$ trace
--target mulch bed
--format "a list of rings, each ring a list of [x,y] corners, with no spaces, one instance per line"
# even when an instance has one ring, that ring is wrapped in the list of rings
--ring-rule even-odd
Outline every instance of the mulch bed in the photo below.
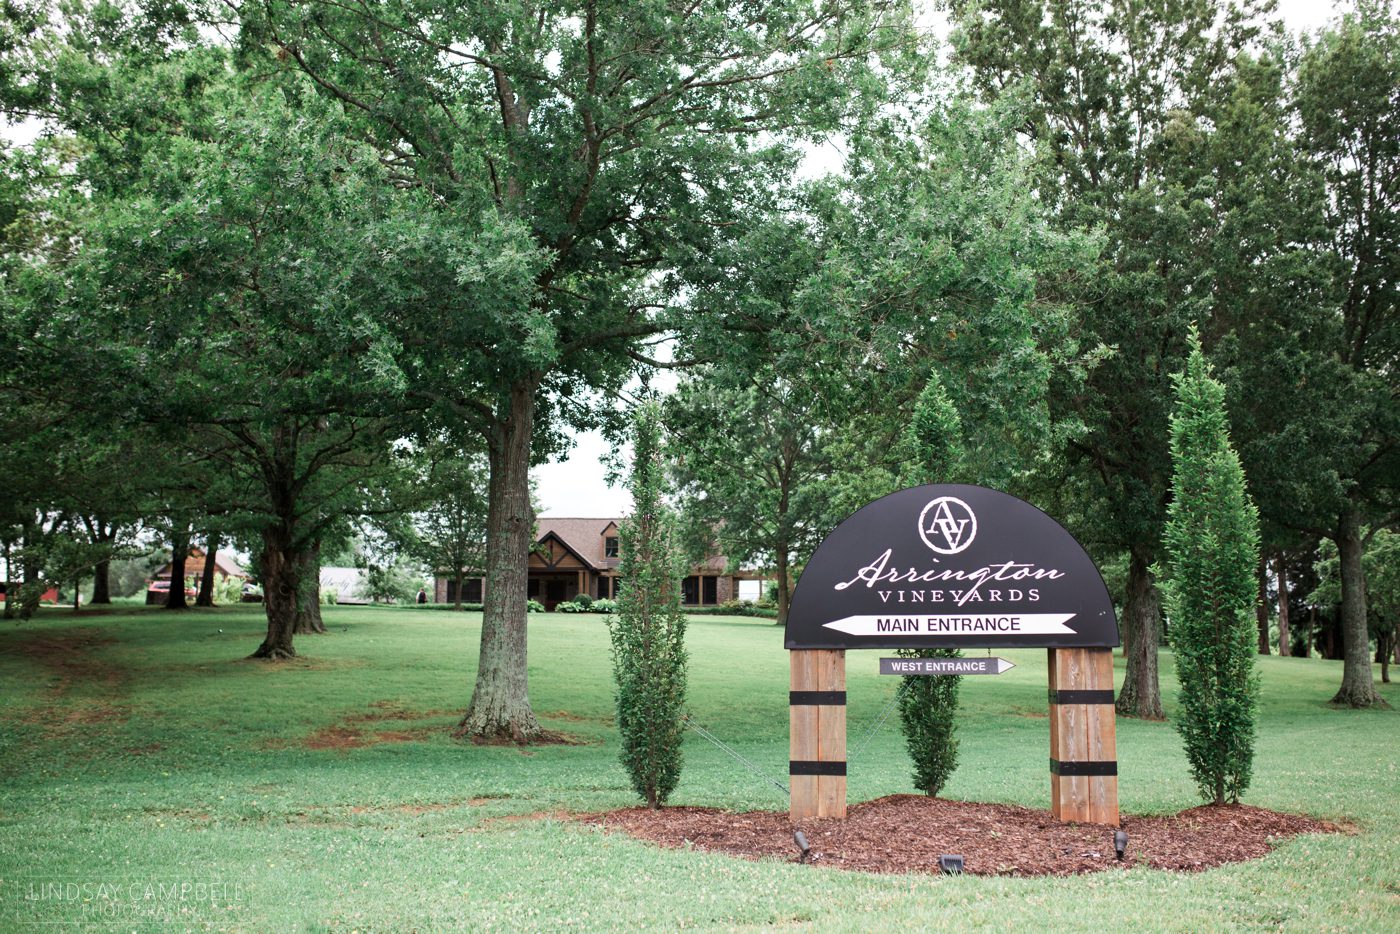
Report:
[[[1337,832],[1343,828],[1326,822],[1244,805],[1197,807],[1169,817],[1123,817],[1122,828],[1130,837],[1123,862],[1116,860],[1113,828],[1056,822],[1049,812],[1008,805],[951,801],[915,795],[895,795],[851,806],[846,820],[813,820],[800,823],[809,841],[811,865],[883,873],[937,873],[940,854],[962,854],[967,873],[986,875],[1064,875],[1135,866],[1192,872],[1264,856],[1274,844],[1302,833]],[[587,817],[586,821],[662,846],[728,854],[753,859],[768,857],[798,861],[792,826],[786,813],[762,811],[739,813],[699,807],[668,807],[656,812],[640,806]]]

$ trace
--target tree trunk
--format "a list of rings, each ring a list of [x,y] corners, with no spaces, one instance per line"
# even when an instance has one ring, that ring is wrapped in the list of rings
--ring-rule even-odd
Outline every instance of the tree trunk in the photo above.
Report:
[[[463,603],[463,591],[465,576],[465,570],[459,565],[455,578],[455,594],[454,611],[461,611]]]
[[[3,543],[3,557],[5,568],[5,598],[3,610],[3,619],[14,619],[16,599],[18,591],[15,585],[15,577],[13,570],[11,541],[7,540]]]
[[[1340,626],[1343,638],[1344,661],[1342,685],[1331,703],[1357,708],[1385,705],[1375,686],[1370,655],[1362,545],[1359,518],[1355,509],[1349,503],[1340,516],[1335,540],[1339,554],[1341,586]]]
[[[1311,658],[1311,653],[1313,646],[1313,640],[1315,635],[1317,619],[1317,607],[1312,604],[1309,608],[1308,626],[1305,635],[1304,646],[1304,658]]]
[[[1130,642],[1125,677],[1115,705],[1119,714],[1151,720],[1163,720],[1158,668],[1160,597],[1152,577],[1150,557],[1134,548],[1131,553],[1124,614],[1128,619]]]
[[[487,578],[477,676],[470,705],[455,732],[458,736],[507,739],[524,743],[541,731],[528,699],[527,656],[527,565],[533,525],[529,491],[529,466],[534,413],[534,380],[511,387],[508,416],[497,424],[488,441],[489,479],[486,564]]]
[[[21,589],[20,598],[19,618],[23,621],[31,619],[39,609],[43,592],[38,575],[38,563],[27,556],[22,560],[22,575],[23,585]],[[22,549],[27,550],[26,546],[31,546],[32,537],[27,536],[22,545]]]
[[[1269,624],[1269,607],[1267,581],[1268,571],[1268,557],[1261,555],[1257,569],[1258,593],[1256,603],[1257,639],[1258,655],[1270,655]]]
[[[186,563],[189,553],[189,532],[180,530],[173,535],[172,556],[170,582],[165,608],[169,610],[184,610],[188,608],[185,592],[185,573]]]
[[[110,586],[110,559],[104,559],[97,562],[94,566],[94,591],[89,604],[96,605],[111,605]]]
[[[777,614],[776,625],[785,627],[791,598],[789,580],[789,574],[790,570],[787,549],[785,545],[776,549],[776,598]]]
[[[1382,683],[1390,683],[1389,666],[1392,648],[1392,643],[1394,639],[1394,632],[1382,634],[1377,640],[1380,646],[1381,680]]]
[[[79,612],[81,608],[80,589],[81,581],[81,577],[74,577],[74,584],[73,609],[75,613]]]
[[[92,543],[103,548],[104,557],[93,565],[93,593],[90,604],[110,605],[110,566],[112,546],[116,539],[118,527],[115,523],[109,524],[99,516],[90,518],[84,517],[83,521],[88,530]]]
[[[268,628],[264,643],[249,657],[276,660],[292,658],[297,654],[293,646],[293,635],[295,630],[300,584],[299,579],[304,563],[291,551],[289,537],[278,524],[265,529],[263,534],[264,546],[260,563],[263,577],[264,607]]]
[[[1279,657],[1288,657],[1291,653],[1290,641],[1289,606],[1289,591],[1286,573],[1286,564],[1284,555],[1281,551],[1276,557],[1276,565],[1278,589],[1279,638],[1280,642]]]
[[[206,537],[206,552],[199,586],[195,603],[195,607],[211,607],[215,606],[213,593],[215,582],[216,567],[215,562],[218,550],[221,544],[221,536],[216,532],[209,532]]]
[[[301,563],[297,591],[297,608],[293,632],[298,634],[327,632],[321,613],[319,586],[320,561],[319,557],[320,543],[319,540],[295,557]]]

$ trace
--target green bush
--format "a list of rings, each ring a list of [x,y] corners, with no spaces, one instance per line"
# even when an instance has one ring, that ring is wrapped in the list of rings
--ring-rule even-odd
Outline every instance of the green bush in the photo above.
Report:
[[[955,734],[961,676],[905,676],[899,706],[902,730],[913,765],[914,786],[930,796],[936,796],[956,768],[958,743]],[[957,475],[963,455],[960,415],[945,391],[936,372],[931,372],[914,408],[913,420],[901,441],[906,462],[913,466],[904,478],[908,485],[952,481]],[[959,649],[900,649],[899,656],[911,658],[961,658]]]
[[[1244,472],[1229,439],[1224,386],[1213,378],[1193,330],[1193,346],[1185,371],[1174,378],[1176,401],[1171,417],[1172,495],[1164,538],[1166,558],[1161,575],[1180,690],[1176,727],[1183,740],[1191,772],[1203,797],[1212,803],[1236,802],[1251,781],[1259,687],[1255,666],[1257,630],[1253,610],[1256,597],[1255,570],[1258,564],[1258,516],[1246,490]]]
[[[593,597],[587,593],[580,593],[574,597],[572,602],[582,610],[587,611],[591,606],[594,601]]]
[[[241,599],[244,582],[242,578],[231,576],[225,576],[215,573],[213,585],[213,597],[215,605],[231,605],[239,603]]]
[[[931,796],[936,796],[956,768],[958,743],[955,732],[960,675],[939,675],[935,676],[905,676],[899,706],[902,729],[913,764],[913,786]],[[959,658],[962,653],[956,649],[903,649],[895,652],[900,658]]]
[[[562,602],[555,605],[555,611],[562,613],[578,613],[584,611],[584,607],[574,602]]]
[[[638,411],[634,433],[634,464],[629,485],[633,500],[633,512],[620,529],[621,572],[628,583],[618,602],[618,612],[608,618],[612,647],[621,760],[637,793],[653,808],[660,807],[676,787],[681,772],[683,723],[681,717],[685,696],[687,656],[684,646],[686,619],[680,609],[680,582],[682,567],[674,543],[674,519],[663,504],[665,468],[660,451],[660,420],[656,405],[647,403]]]
[[[610,614],[616,612],[617,608],[617,604],[614,600],[603,598],[594,600],[590,608],[591,612],[603,614]]]
[[[532,613],[541,613],[545,612],[545,606],[540,602],[530,598],[527,602],[527,612]]]
[[[698,607],[693,606],[683,607],[683,612],[688,615],[716,615],[743,616],[772,619],[777,618],[777,610],[775,606],[766,606],[759,604],[744,606],[732,609],[724,604],[719,605]]]

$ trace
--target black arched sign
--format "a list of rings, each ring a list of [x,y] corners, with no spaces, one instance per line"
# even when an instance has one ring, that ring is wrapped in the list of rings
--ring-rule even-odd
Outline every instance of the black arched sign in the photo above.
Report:
[[[786,627],[786,649],[922,648],[929,647],[1112,647],[1120,644],[1119,630],[1108,590],[1089,555],[1061,525],[1032,505],[1010,495],[977,485],[927,485],[894,492],[858,510],[827,536],[807,564],[794,591]]]

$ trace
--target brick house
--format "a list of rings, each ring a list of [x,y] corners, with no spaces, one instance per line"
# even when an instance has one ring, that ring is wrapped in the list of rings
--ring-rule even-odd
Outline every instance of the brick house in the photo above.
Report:
[[[528,559],[528,595],[552,611],[559,603],[571,601],[582,592],[599,599],[616,599],[619,580],[618,518],[542,517],[537,518],[538,540]],[[712,555],[694,567],[682,583],[682,603],[687,606],[712,606],[737,597],[739,580],[764,580],[767,575],[748,571],[726,573],[727,561],[724,556]],[[449,572],[439,572],[435,575],[433,600],[438,603],[456,603],[456,581]],[[477,576],[464,578],[462,602],[479,603],[483,598],[484,578]]]

